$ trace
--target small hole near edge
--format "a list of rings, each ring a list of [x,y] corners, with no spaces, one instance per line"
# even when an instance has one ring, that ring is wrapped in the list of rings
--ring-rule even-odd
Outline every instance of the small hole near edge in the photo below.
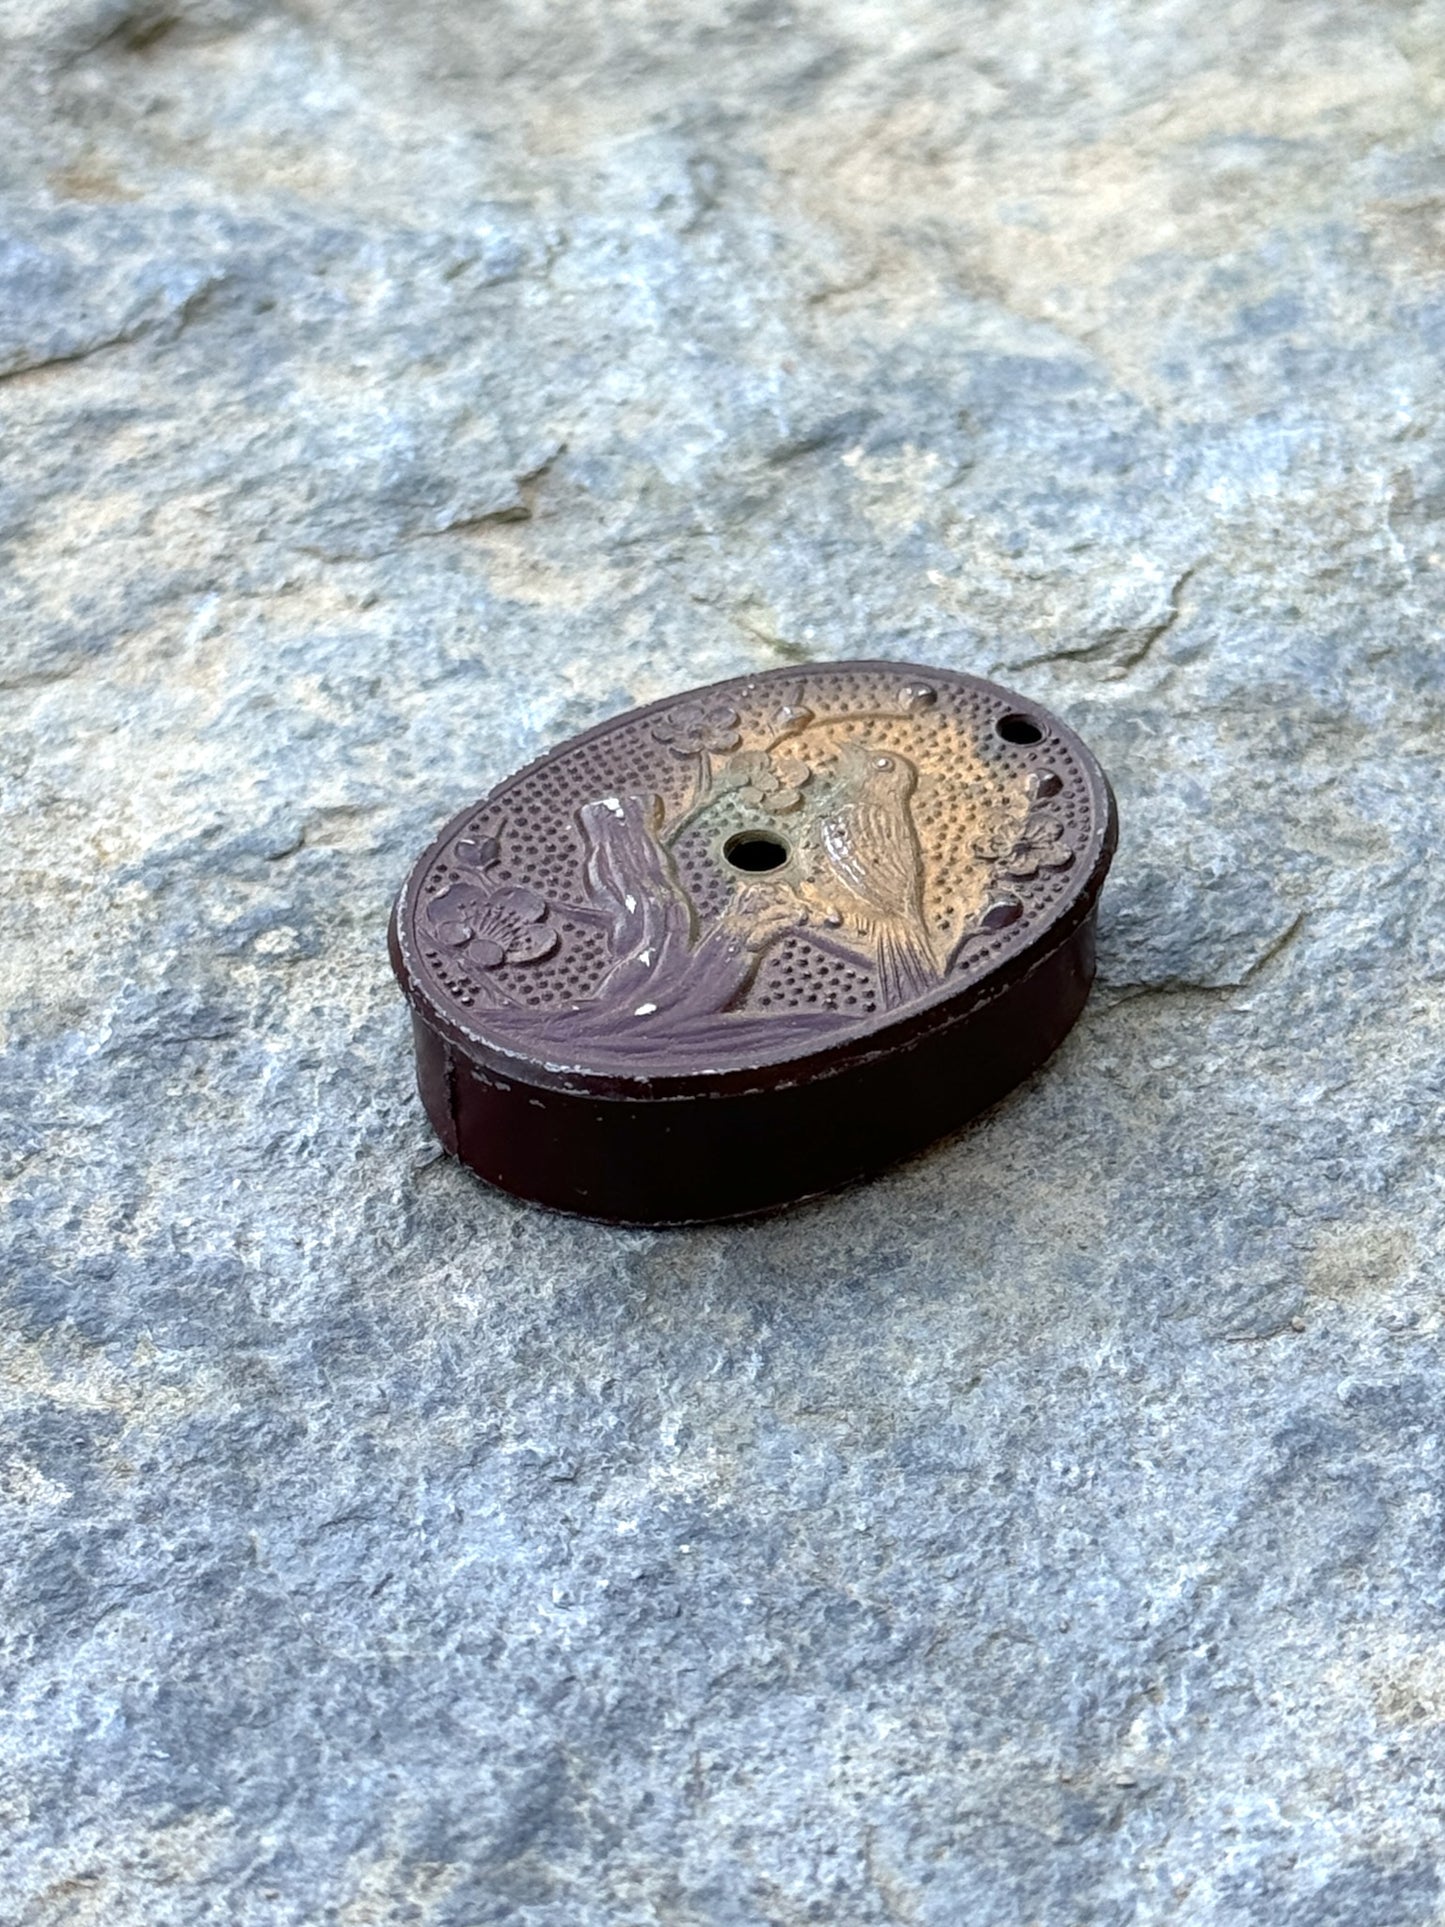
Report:
[[[995,724],[996,734],[1005,741],[1017,745],[1031,745],[1042,741],[1045,733],[1042,727],[1030,717],[1014,712],[999,718]]]

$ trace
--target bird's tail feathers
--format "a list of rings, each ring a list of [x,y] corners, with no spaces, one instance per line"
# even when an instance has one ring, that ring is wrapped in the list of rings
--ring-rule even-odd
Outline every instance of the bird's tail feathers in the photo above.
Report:
[[[921,934],[905,926],[882,924],[877,928],[877,973],[885,1007],[896,1008],[909,1002],[935,987],[940,980],[937,965]]]

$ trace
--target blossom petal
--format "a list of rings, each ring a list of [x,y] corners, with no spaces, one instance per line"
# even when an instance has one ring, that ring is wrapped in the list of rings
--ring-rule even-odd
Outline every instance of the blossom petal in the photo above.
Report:
[[[1026,835],[1019,838],[1013,846],[999,860],[999,866],[1004,876],[1016,880],[1030,879],[1037,875],[1040,861],[1039,852],[1032,839]]]
[[[486,903],[486,895],[473,884],[463,882],[455,884],[435,897],[427,905],[426,914],[433,923],[453,923],[472,920],[475,915]]]
[[[455,860],[461,866],[475,870],[483,870],[496,861],[500,853],[500,847],[497,839],[491,836],[482,839],[465,838],[455,846]]]
[[[1016,896],[999,896],[991,901],[980,920],[980,928],[989,931],[996,931],[1007,927],[1021,917],[1024,906]]]
[[[559,934],[555,929],[534,924],[521,928],[508,942],[506,948],[506,960],[510,963],[523,963],[537,961],[551,954],[558,946]]]
[[[732,758],[728,766],[729,772],[734,773],[738,780],[755,784],[766,774],[768,766],[766,756],[760,751],[744,751]]]
[[[494,968],[504,962],[506,954],[501,944],[489,936],[477,936],[471,943],[468,950],[469,959],[483,968]]]
[[[503,886],[492,895],[491,904],[495,910],[509,917],[528,923],[540,922],[547,914],[548,906],[545,899],[536,892],[522,885]]]

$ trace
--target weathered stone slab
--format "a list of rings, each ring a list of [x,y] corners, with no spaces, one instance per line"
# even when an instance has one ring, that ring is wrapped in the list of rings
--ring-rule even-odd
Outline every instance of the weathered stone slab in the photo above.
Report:
[[[1440,5],[965,5],[398,6],[382,0],[0,0],[0,613],[4,1262],[0,1786],[7,1891],[25,1924],[929,1923],[929,1927],[1423,1927],[1440,1916],[1442,1249],[1441,568],[1445,569]],[[639,701],[752,668],[853,654],[929,660],[1013,682],[1077,726],[1116,779],[1124,837],[1103,907],[1101,991],[1054,1065],[974,1129],[882,1182],[768,1223],[688,1235],[611,1232],[514,1207],[439,1159],[412,1092],[409,1032],[384,957],[385,913],[410,857],[452,810],[552,741]]]

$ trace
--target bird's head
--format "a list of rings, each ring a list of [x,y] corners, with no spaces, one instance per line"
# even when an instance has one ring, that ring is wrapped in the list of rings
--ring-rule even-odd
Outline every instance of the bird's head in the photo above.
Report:
[[[850,788],[864,789],[875,795],[892,795],[906,799],[914,788],[917,772],[909,758],[861,740],[850,738],[841,743],[838,754],[838,766],[841,780]]]

